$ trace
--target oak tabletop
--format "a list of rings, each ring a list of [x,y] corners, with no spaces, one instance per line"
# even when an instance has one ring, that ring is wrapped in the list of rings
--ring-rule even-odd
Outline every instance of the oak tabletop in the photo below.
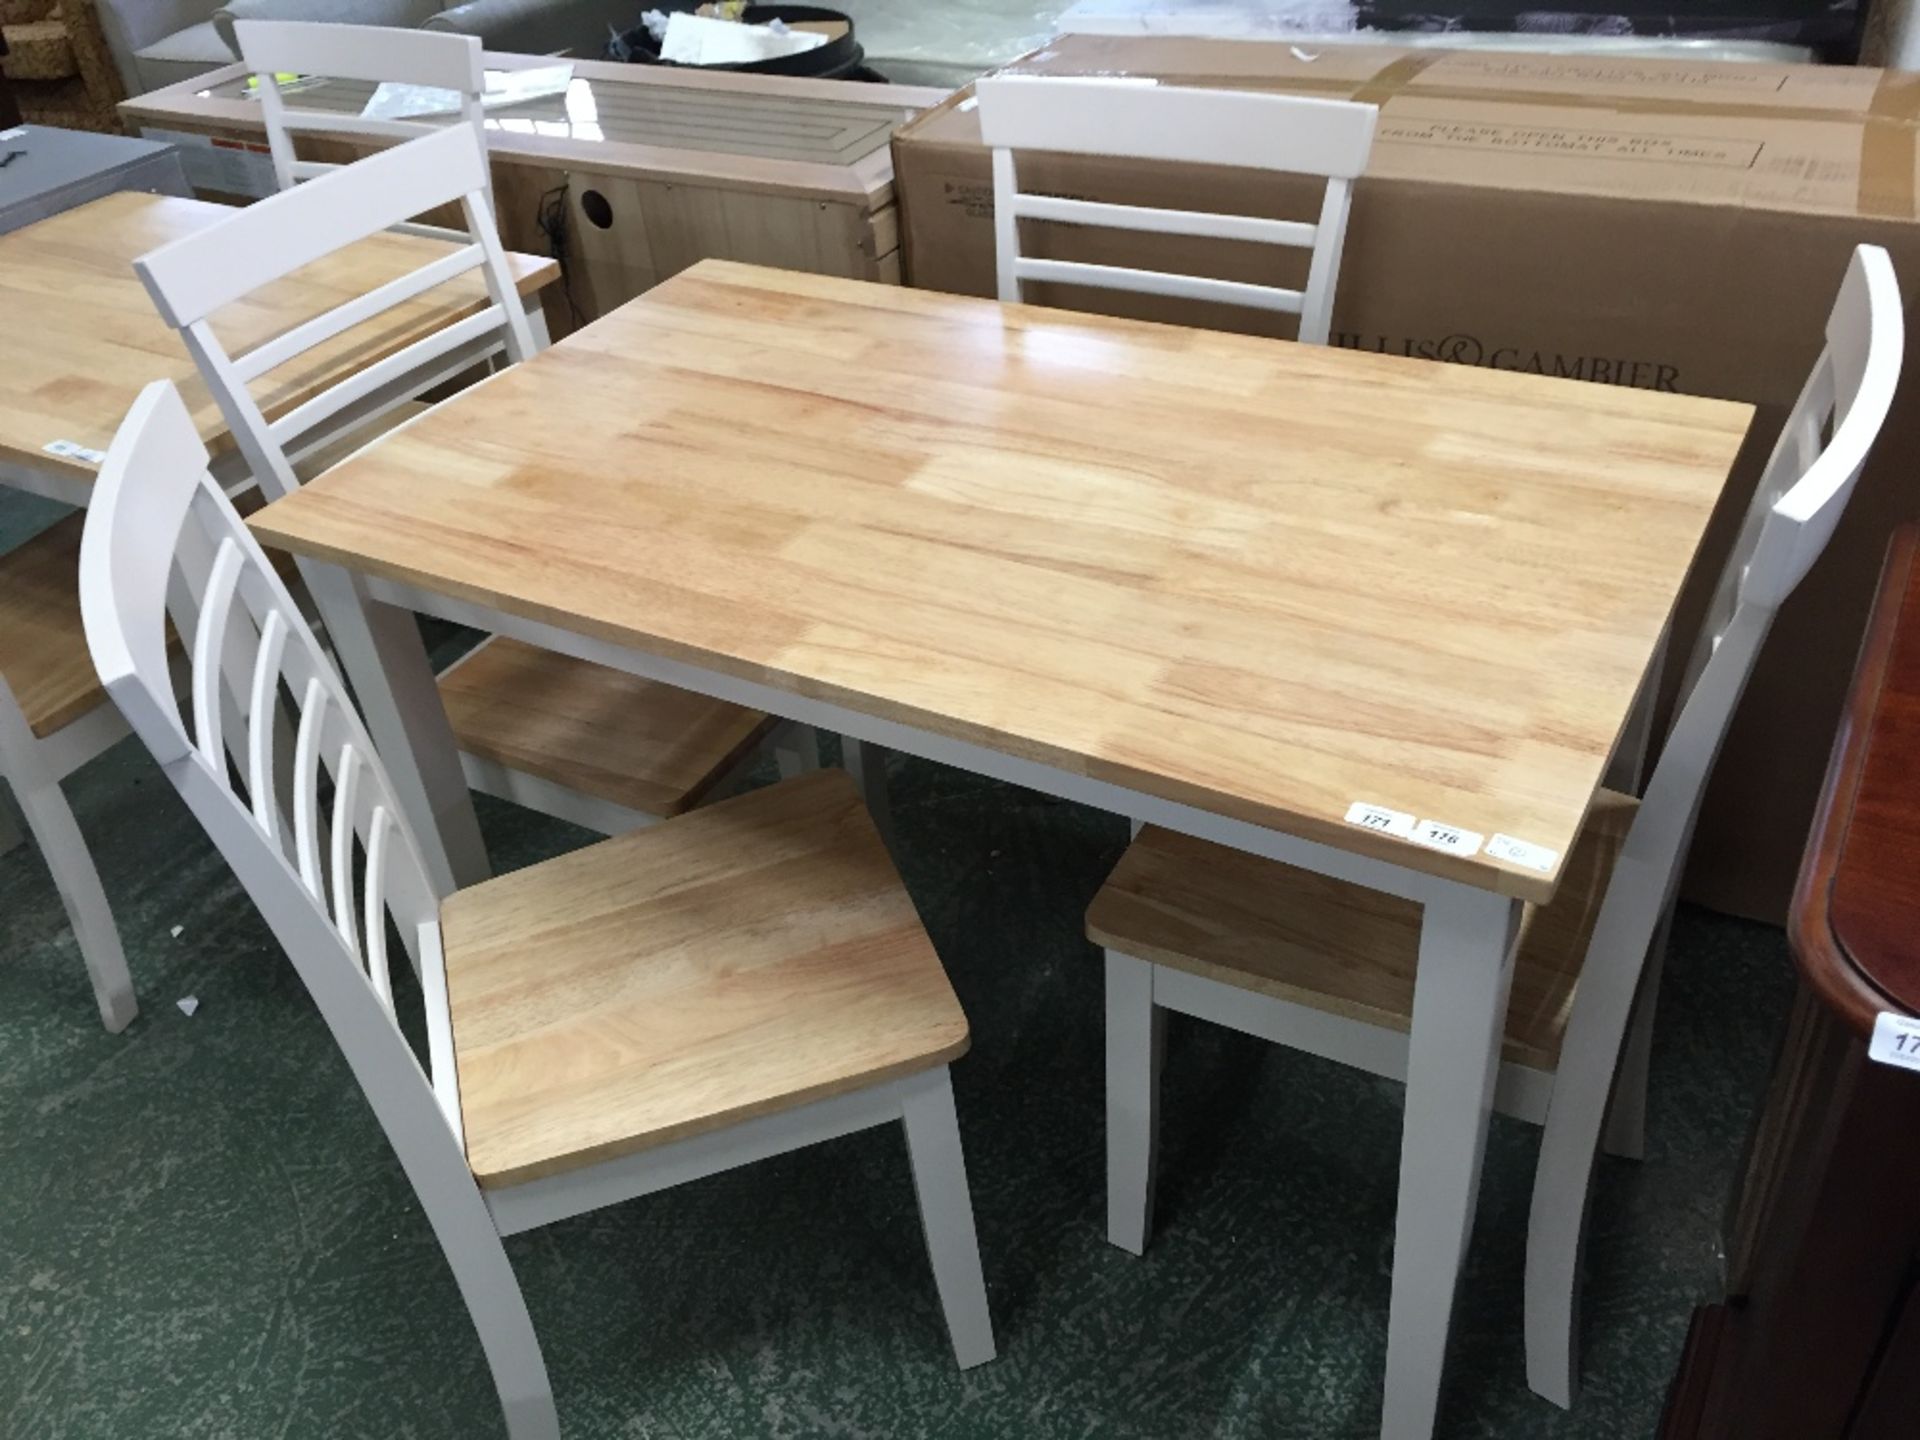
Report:
[[[706,260],[266,509],[252,523],[267,541],[394,580],[1233,817],[1529,900],[1551,896],[1752,415],[1746,405],[1162,326]],[[1349,822],[1355,802],[1531,847],[1506,860],[1467,840],[1452,852]]]
[[[131,267],[135,258],[232,213],[228,206],[175,197],[120,192],[0,237],[0,459],[88,483],[95,469],[84,461],[47,452],[44,446],[61,440],[103,451],[142,388],[158,378],[176,381],[210,448],[218,451],[232,444],[224,421],[177,334],[160,316]],[[214,317],[214,330],[234,349],[248,348],[425,263],[450,242],[384,233],[350,247],[258,292]],[[406,343],[480,308],[485,292],[477,271],[444,285],[262,377],[254,391],[269,419]],[[551,259],[510,256],[519,290],[529,295],[559,277]]]

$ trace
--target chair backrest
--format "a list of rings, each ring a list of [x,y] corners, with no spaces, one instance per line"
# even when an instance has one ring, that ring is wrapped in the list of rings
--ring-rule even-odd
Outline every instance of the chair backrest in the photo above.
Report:
[[[486,151],[484,108],[485,75],[481,40],[477,36],[379,26],[300,21],[240,20],[233,27],[242,62],[254,76],[275,171],[281,189],[340,168],[337,164],[298,159],[296,136],[300,133],[355,135],[404,141],[429,134],[443,126],[428,119],[386,119],[300,107],[299,92],[283,93],[277,76],[283,73],[370,82],[389,82],[448,91],[460,118]],[[454,233],[433,227],[401,223],[394,228],[444,236]]]
[[[1348,216],[1351,182],[1364,171],[1371,150],[1378,107],[1349,101],[1160,85],[1148,79],[999,76],[975,84],[982,137],[993,153],[998,294],[1002,301],[1019,301],[1025,280],[1047,281],[1249,306],[1298,315],[1301,341],[1326,343]],[[1318,177],[1327,181],[1317,223],[1115,204],[1021,192],[1015,151],[1042,151],[1237,167]],[[1020,252],[1021,219],[1256,242],[1312,251],[1304,290],[1164,272],[1033,257]]]
[[[192,419],[171,382],[155,382],[142,393],[120,429],[99,472],[86,520],[80,560],[81,608],[89,650],[108,692],[248,891],[300,975],[405,1162],[411,1145],[459,1142],[460,1122],[434,889],[418,846],[359,716],[288,590],[212,476]],[[400,1027],[388,954],[390,920],[418,972],[429,1051],[424,1067]],[[169,670],[168,619],[187,644],[187,700],[179,699]],[[227,715],[237,716],[246,735],[229,736]]]
[[[255,477],[271,499],[298,487],[289,452],[306,440],[335,431],[373,411],[397,391],[407,397],[502,350],[514,364],[533,353],[532,334],[484,193],[485,158],[470,130],[438,131],[258,202],[142,257],[134,266],[164,319],[180,330]],[[210,324],[216,312],[322,258],[380,233],[425,203],[460,203],[473,238],[408,272],[238,355],[230,355]],[[489,301],[481,310],[401,347],[268,423],[249,389],[250,383],[309,351],[474,270],[484,278]]]
[[[1639,965],[1676,884],[1708,777],[1778,608],[1816,561],[1837,524],[1891,407],[1903,361],[1904,325],[1899,290],[1887,251],[1863,244],[1855,249],[1827,325],[1827,342],[1775,445],[1728,561],[1683,679],[1680,704],[1618,862],[1595,929],[1591,953]]]

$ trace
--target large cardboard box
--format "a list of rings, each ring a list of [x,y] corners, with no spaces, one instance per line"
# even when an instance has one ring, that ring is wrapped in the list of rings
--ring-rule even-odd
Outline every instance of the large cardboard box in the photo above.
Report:
[[[1068,36],[1010,67],[1026,73],[1148,75],[1164,83],[1359,98],[1382,107],[1374,159],[1357,187],[1333,322],[1334,344],[1751,402],[1761,413],[1676,617],[1670,696],[1759,466],[1823,342],[1822,326],[1853,245],[1867,240],[1889,248],[1910,302],[1920,296],[1919,76],[1877,70],[1347,46],[1304,50],[1279,42]],[[1832,548],[1781,615],[1717,767],[1697,833],[1685,893],[1717,908],[1774,921],[1783,918],[1889,529],[1920,512],[1920,393],[1910,377]],[[894,135],[907,283],[982,296],[994,293],[991,178],[969,92],[962,91]],[[1248,172],[1031,155],[1022,159],[1023,188],[1122,202],[1311,219],[1318,187],[1251,182]],[[1284,283],[1297,254],[1238,243],[1039,224],[1028,233],[1034,254]],[[1153,297],[1033,285],[1029,299],[1188,323],[1288,335],[1292,317]]]

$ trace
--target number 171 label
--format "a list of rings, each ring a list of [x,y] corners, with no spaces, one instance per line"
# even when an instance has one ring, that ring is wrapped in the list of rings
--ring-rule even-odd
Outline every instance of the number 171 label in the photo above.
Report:
[[[1882,1011],[1877,1018],[1868,1049],[1869,1059],[1920,1072],[1920,1019]]]

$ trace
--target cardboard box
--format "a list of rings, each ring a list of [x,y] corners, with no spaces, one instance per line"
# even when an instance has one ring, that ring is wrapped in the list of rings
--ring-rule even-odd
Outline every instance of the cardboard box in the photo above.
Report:
[[[1762,459],[1822,345],[1824,321],[1853,246],[1867,240],[1890,249],[1912,312],[1920,293],[1919,76],[1879,70],[1351,46],[1304,51],[1279,42],[1067,36],[1009,68],[1032,74],[1131,74],[1179,84],[1357,98],[1382,106],[1375,152],[1356,193],[1333,321],[1334,344],[1751,402],[1762,411],[1676,616],[1670,696]],[[1783,920],[1889,528],[1920,513],[1920,396],[1913,363],[1873,461],[1827,554],[1780,616],[1708,790],[1684,893],[1719,909],[1774,921]],[[970,294],[994,293],[989,162],[967,92],[959,92],[893,137],[907,283]],[[1128,203],[1312,219],[1318,185],[1249,179],[1249,172],[1036,155],[1021,159],[1026,189]],[[1302,255],[1249,244],[1038,224],[1027,231],[1033,254],[1287,284]],[[1229,329],[1289,335],[1292,317],[1157,297],[1031,285],[1030,300]]]

